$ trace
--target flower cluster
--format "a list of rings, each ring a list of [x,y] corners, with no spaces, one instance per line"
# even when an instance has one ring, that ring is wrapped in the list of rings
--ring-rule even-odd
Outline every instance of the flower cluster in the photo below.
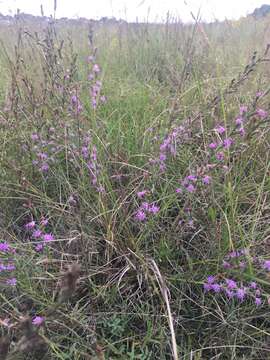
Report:
[[[35,250],[38,251],[42,251],[46,244],[50,242],[55,240],[54,236],[53,234],[46,231],[46,228],[48,224],[48,220],[44,218],[38,223],[33,220],[30,222],[25,224],[24,226],[27,231],[30,232],[32,238],[39,241],[37,245],[36,243]]]
[[[212,181],[212,177],[209,175],[202,174],[198,175],[194,175],[192,174],[187,176],[181,182],[181,187],[179,187],[176,189],[176,193],[182,193],[184,189],[185,190],[190,193],[194,193],[196,190],[196,184],[199,185],[210,185]]]
[[[15,277],[8,277],[10,276],[10,272],[16,271],[16,267],[13,260],[10,256],[15,253],[15,249],[14,249],[6,242],[0,242],[0,273],[3,275],[4,279],[4,284],[12,286],[16,286],[17,281]]]
[[[163,173],[166,169],[166,161],[169,155],[175,157],[177,153],[177,147],[189,138],[189,134],[186,126],[182,125],[171,130],[165,137],[160,145],[159,150],[159,155],[158,157],[154,159],[150,159],[150,164],[154,164],[153,165],[157,164],[159,167],[160,172]]]
[[[32,153],[35,159],[32,161],[33,165],[37,167],[42,173],[47,173],[53,163],[55,163],[55,155],[57,151],[61,148],[56,143],[54,135],[56,130],[52,127],[48,131],[47,138],[45,141],[39,133],[33,133],[31,136],[31,141]]]
[[[81,149],[81,155],[85,162],[87,167],[90,179],[91,179],[91,183],[98,192],[102,192],[104,191],[104,187],[99,183],[99,178],[101,166],[98,162],[97,155],[97,149],[95,145],[91,143],[91,137],[89,136],[85,136],[83,140],[83,143]]]
[[[155,203],[154,202],[150,203],[146,201],[143,201],[140,206],[137,210],[135,214],[135,218],[136,220],[141,222],[147,220],[147,217],[152,214],[152,215],[156,215],[160,211],[160,207]],[[137,192],[137,196],[139,199],[143,199],[148,193],[148,191],[146,190],[141,191]]]
[[[77,93],[75,94],[76,93],[72,94],[70,101],[71,105],[71,108],[73,112],[77,115],[82,112],[83,108],[82,104]]]
[[[91,67],[91,70],[88,76],[88,80],[90,83],[90,90],[91,104],[93,109],[96,110],[99,103],[104,103],[106,102],[106,98],[102,93],[102,83],[99,79],[101,72],[100,66],[95,62],[95,57],[93,56],[88,56],[88,61]]]
[[[212,292],[216,294],[223,293],[228,300],[236,299],[241,302],[248,299],[248,298],[253,300],[256,306],[260,306],[263,302],[262,295],[262,291],[260,287],[257,283],[253,281],[249,283],[237,282],[237,280],[230,278],[219,279],[217,276],[209,276],[206,281],[203,285],[205,292]]]

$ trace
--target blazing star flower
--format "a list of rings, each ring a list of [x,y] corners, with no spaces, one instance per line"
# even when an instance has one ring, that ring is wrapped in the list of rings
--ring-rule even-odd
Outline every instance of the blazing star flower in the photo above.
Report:
[[[32,221],[30,222],[26,224],[25,223],[25,227],[28,231],[29,230],[33,229],[36,225],[35,221]]]
[[[248,111],[248,110],[247,106],[243,105],[241,106],[240,107],[240,112],[239,110],[240,114],[241,115],[242,115]]]
[[[236,118],[235,122],[237,126],[242,126],[243,124],[243,118],[241,117],[237,117],[239,118]]]
[[[232,299],[234,295],[233,291],[229,290],[230,289],[225,289],[225,293],[228,298],[231,299]]]
[[[147,193],[147,190],[142,190],[144,191],[137,192],[137,194],[138,198],[142,199]]]
[[[6,282],[6,284],[12,286],[16,286],[17,282],[16,278],[10,278],[12,279],[7,279]]]
[[[268,271],[270,271],[270,260],[266,260],[265,262],[264,260],[263,267],[264,269]]]
[[[143,202],[141,206],[143,210],[144,210],[148,211],[150,206],[148,202],[144,201],[146,202]]]
[[[9,271],[13,271],[17,269],[16,268],[14,264],[9,263],[10,264],[8,264],[5,266],[5,270]]]
[[[144,211],[143,210],[139,210],[136,214],[135,218],[139,221],[144,221],[146,219],[146,215]]]
[[[208,277],[207,278],[207,283],[212,284],[215,282],[216,278],[215,276],[211,275]]]
[[[164,153],[160,153],[160,156],[159,157],[160,161],[165,161],[166,159],[166,155]]]
[[[186,179],[190,181],[196,182],[197,181],[197,177],[193,175],[189,175],[189,177],[188,175]]]
[[[48,234],[44,234],[43,236],[43,240],[46,242],[49,242],[54,240],[55,239],[53,235],[54,234],[49,233]]]
[[[95,73],[99,73],[100,72],[100,68],[98,64],[94,64],[93,67],[92,71]]]
[[[264,94],[263,93],[262,91],[258,91],[257,93],[256,91],[256,97],[260,97]]]
[[[257,114],[261,119],[265,119],[268,115],[268,114],[265,110],[261,109],[257,109],[256,114],[257,112]]]
[[[226,281],[227,288],[230,290],[232,290],[236,288],[237,288],[237,284],[234,280],[230,279],[226,279],[225,281]]]
[[[32,324],[36,325],[40,325],[44,322],[45,318],[40,316],[35,316],[32,320]]]
[[[211,149],[216,149],[218,145],[217,143],[213,142],[211,143],[207,146]]]
[[[244,288],[238,288],[236,292],[236,296],[238,300],[239,299],[241,301],[243,301],[246,295],[246,292]]]
[[[89,153],[88,148],[87,146],[83,146],[81,152],[84,159],[87,159],[89,157]]]
[[[224,160],[224,153],[222,152],[218,152],[216,155],[217,160],[222,161]]]
[[[224,139],[223,144],[224,148],[229,149],[233,143],[233,139],[231,138],[226,138],[228,139]]]
[[[8,243],[7,242],[3,242],[1,243],[0,244],[0,251],[3,252],[8,252],[10,249],[10,247]]]
[[[48,159],[48,154],[46,153],[39,152],[37,155],[40,160],[44,160]]]
[[[189,184],[186,188],[188,192],[192,193],[195,192],[196,188],[191,184]]]
[[[245,130],[243,126],[241,127],[240,127],[238,131],[241,136],[244,136],[245,134]]]
[[[46,163],[45,163],[41,165],[40,170],[43,172],[47,172],[49,169],[49,165]]]
[[[176,193],[182,193],[182,189],[181,188],[177,188],[176,191]]]
[[[217,293],[221,292],[222,288],[221,287],[218,283],[215,283],[211,285],[212,290],[216,293]]]
[[[262,303],[262,302],[261,298],[256,297],[255,300],[255,304],[257,307],[261,305]]]
[[[206,177],[205,175],[202,179],[203,184],[208,185],[210,184],[212,179],[211,176],[206,175]]]
[[[212,285],[208,283],[204,283],[203,286],[205,291],[208,291],[212,290]]]
[[[40,238],[42,235],[42,231],[38,229],[34,231],[32,235],[34,238]]]
[[[154,204],[149,207],[149,212],[155,214],[157,214],[158,213],[160,209],[157,205]]]
[[[35,248],[36,251],[39,252],[43,250],[44,246],[43,244],[37,244]]]
[[[71,98],[71,102],[74,106],[75,105],[78,103],[78,97],[76,95],[72,95]]]
[[[31,136],[31,138],[34,142],[35,141],[39,140],[39,135],[37,133],[33,133]]]
[[[218,133],[219,134],[221,135],[226,132],[226,129],[222,126],[220,125],[215,128],[215,129]]]
[[[251,290],[252,289],[256,289],[257,287],[257,283],[255,282],[251,282],[249,286]]]
[[[101,103],[104,103],[102,104],[106,103],[107,99],[106,96],[102,95],[100,98]]]

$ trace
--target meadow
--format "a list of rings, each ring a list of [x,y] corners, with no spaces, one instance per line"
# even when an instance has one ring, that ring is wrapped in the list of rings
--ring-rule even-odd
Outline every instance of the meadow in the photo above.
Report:
[[[34,21],[18,15],[10,24],[0,24],[0,287],[0,359],[72,359],[197,360],[270,359],[270,253],[270,176],[269,126],[270,94],[270,17],[257,20],[252,18],[206,24],[196,21],[188,26],[168,15],[167,23],[161,24],[115,22],[53,21]]]

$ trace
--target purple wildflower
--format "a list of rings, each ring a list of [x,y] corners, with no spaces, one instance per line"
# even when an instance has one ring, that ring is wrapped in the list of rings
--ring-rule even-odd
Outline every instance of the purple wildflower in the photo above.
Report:
[[[142,199],[147,193],[147,190],[145,190],[137,192],[137,194],[138,198]]]
[[[44,160],[48,159],[48,154],[46,153],[39,152],[37,155],[40,160]]]
[[[33,133],[31,136],[31,138],[34,142],[35,141],[39,140],[39,135],[37,133]]]
[[[222,126],[220,125],[215,128],[215,130],[221,135],[226,132],[226,129]]]
[[[166,155],[164,153],[160,153],[160,156],[159,157],[160,161],[165,161],[166,159]]]
[[[177,188],[176,191],[176,193],[182,193],[182,188]]]
[[[245,134],[245,130],[243,126],[241,126],[238,131],[241,136],[244,136]]]
[[[42,231],[38,229],[34,231],[32,235],[34,238],[40,238],[42,235]]]
[[[144,221],[146,219],[146,215],[144,211],[143,210],[139,210],[136,214],[135,218],[139,221]]]
[[[262,303],[262,302],[261,298],[257,297],[255,299],[255,304],[257,307],[261,305]]]
[[[243,124],[243,118],[241,117],[237,117],[239,118],[236,118],[235,122],[237,126],[242,126]]]
[[[257,109],[256,114],[257,112],[257,114],[261,119],[265,119],[268,115],[268,114],[265,110],[261,109]]]
[[[35,248],[36,251],[39,252],[43,250],[44,246],[43,244],[37,244]]]
[[[224,153],[222,152],[218,152],[216,155],[217,160],[222,161],[224,160]]]
[[[243,105],[241,106],[240,107],[240,115],[242,115],[248,111],[248,110],[247,106]]]
[[[158,213],[160,209],[157,205],[154,204],[149,207],[149,212],[154,213],[152,214],[157,214]]]
[[[190,181],[196,182],[197,181],[197,177],[193,175],[189,175],[189,177],[188,175],[186,179]]]
[[[32,221],[30,222],[26,224],[25,223],[25,228],[28,230],[33,229],[36,225],[35,221]]]
[[[225,281],[226,281],[227,288],[230,290],[232,290],[236,288],[237,288],[237,284],[234,280],[230,279],[226,279]]]
[[[218,145],[216,144],[218,143],[213,142],[211,143],[207,146],[211,149],[216,149]]]
[[[211,275],[208,277],[207,278],[207,283],[212,284],[215,282],[216,278],[215,276]]]
[[[49,168],[49,167],[48,163],[43,163],[40,168],[41,171],[45,173],[48,172]]]
[[[43,236],[43,240],[46,242],[49,242],[54,240],[55,239],[53,235],[54,234],[49,233],[48,234],[44,234]]]
[[[92,71],[95,73],[99,73],[100,72],[100,68],[98,64],[94,64],[93,67]]]
[[[229,149],[233,143],[233,139],[231,138],[226,138],[225,140],[224,138],[223,144],[224,148]]]
[[[253,281],[254,282],[251,282],[249,286],[251,290],[252,289],[256,289],[257,287],[257,283]]]
[[[206,177],[205,175],[202,179],[203,184],[208,185],[210,184],[212,179],[211,176],[206,175]]]
[[[222,289],[220,285],[217,283],[215,283],[211,285],[212,290],[216,293],[217,293],[221,292],[221,288]]]
[[[16,286],[17,282],[16,278],[11,278],[6,280],[6,284],[12,286]]]
[[[45,320],[44,317],[39,316],[35,316],[32,321],[32,324],[37,325],[41,325],[44,321]]]
[[[195,192],[196,188],[191,184],[189,184],[186,189],[187,189],[187,191],[191,193]]]
[[[244,288],[238,288],[236,292],[236,297],[241,301],[243,301],[246,295],[246,292]]]
[[[142,209],[147,210],[145,211],[149,211],[149,208],[150,206],[148,202],[143,202],[141,205]]]
[[[10,247],[8,243],[7,242],[3,242],[1,243],[0,244],[0,251],[3,252],[8,252],[10,249]]]
[[[268,271],[270,271],[270,260],[266,260],[265,262],[264,260],[263,267],[264,269]]]
[[[212,289],[212,285],[208,283],[204,283],[203,286],[205,291],[210,291]]]
[[[230,289],[225,289],[225,293],[228,298],[231,299],[232,299],[234,295],[233,291],[229,290]]]

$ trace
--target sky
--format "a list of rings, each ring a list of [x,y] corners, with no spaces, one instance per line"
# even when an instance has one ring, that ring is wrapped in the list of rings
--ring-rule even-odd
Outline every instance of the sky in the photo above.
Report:
[[[270,4],[270,0],[74,0],[57,0],[57,17],[83,17],[95,19],[102,17],[110,17],[121,18],[128,21],[144,21],[147,19],[150,21],[161,21],[165,19],[168,11],[178,17],[185,22],[189,22],[192,18],[190,13],[197,15],[200,10],[202,20],[207,21],[230,19],[237,19],[250,13],[257,7],[259,7],[263,4]],[[29,13],[35,15],[40,15],[40,5],[43,5],[45,15],[50,16],[53,12],[54,0],[0,0],[0,13],[5,14],[14,14],[18,8],[22,12]]]

